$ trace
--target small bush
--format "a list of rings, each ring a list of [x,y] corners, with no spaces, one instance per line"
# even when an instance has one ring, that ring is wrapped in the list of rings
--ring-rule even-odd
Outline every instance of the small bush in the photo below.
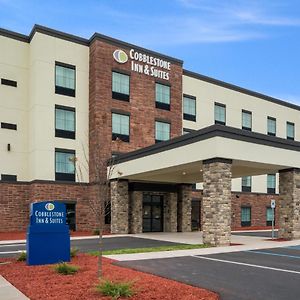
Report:
[[[71,258],[72,258],[76,257],[78,253],[78,249],[76,248],[71,248],[70,250],[70,254]]]
[[[18,258],[17,257],[17,261],[26,261],[27,257],[26,252],[21,252]]]
[[[100,234],[100,230],[99,229],[95,229],[93,232],[93,235],[99,235]]]
[[[113,300],[114,299],[117,299],[121,297],[131,297],[134,293],[132,289],[132,284],[130,283],[118,283],[107,280],[101,282],[96,286],[96,290],[101,293],[105,296],[111,296]]]
[[[78,266],[70,265],[64,262],[57,264],[54,268],[56,272],[65,275],[72,275],[76,273],[79,269],[79,267]]]

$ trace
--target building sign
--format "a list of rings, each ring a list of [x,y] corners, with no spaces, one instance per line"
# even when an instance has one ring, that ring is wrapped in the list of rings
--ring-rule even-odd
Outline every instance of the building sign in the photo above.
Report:
[[[27,231],[27,241],[26,245],[27,249],[27,264],[32,265],[38,265],[56,263],[63,261],[70,261],[70,240],[69,227],[66,223],[66,207],[64,203],[55,201],[48,201],[44,202],[32,203],[30,207],[30,224]]]
[[[169,73],[171,69],[171,63],[165,60],[137,51],[134,49],[129,50],[129,55],[131,66],[131,70],[135,72],[162,79],[169,80]],[[113,58],[119,63],[126,63],[128,60],[128,54],[122,50],[118,49],[113,52]]]

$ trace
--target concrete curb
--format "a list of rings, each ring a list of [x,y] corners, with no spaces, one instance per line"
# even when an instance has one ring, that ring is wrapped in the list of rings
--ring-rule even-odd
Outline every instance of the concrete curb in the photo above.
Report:
[[[31,300],[27,297],[3,277],[0,274],[0,299],[7,300]]]

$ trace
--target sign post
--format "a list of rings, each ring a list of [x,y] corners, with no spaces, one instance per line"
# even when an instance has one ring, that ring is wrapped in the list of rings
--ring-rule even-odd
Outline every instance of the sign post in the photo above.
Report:
[[[275,213],[276,201],[273,199],[271,199],[271,203],[272,215],[272,239],[274,239],[274,227]]]
[[[66,208],[64,203],[53,201],[48,201],[44,202],[32,203],[30,207],[30,224],[27,231],[27,265],[39,265],[70,261],[70,240],[69,227],[66,223]]]

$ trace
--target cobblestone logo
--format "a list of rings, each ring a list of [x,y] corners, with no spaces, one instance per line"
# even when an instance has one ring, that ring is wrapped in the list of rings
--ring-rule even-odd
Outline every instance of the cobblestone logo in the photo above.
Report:
[[[122,50],[118,49],[113,52],[113,57],[117,62],[122,63],[122,64],[127,62],[128,61],[128,57],[126,53]]]
[[[45,205],[45,209],[48,211],[50,211],[54,210],[55,206],[53,203],[48,203]]]

